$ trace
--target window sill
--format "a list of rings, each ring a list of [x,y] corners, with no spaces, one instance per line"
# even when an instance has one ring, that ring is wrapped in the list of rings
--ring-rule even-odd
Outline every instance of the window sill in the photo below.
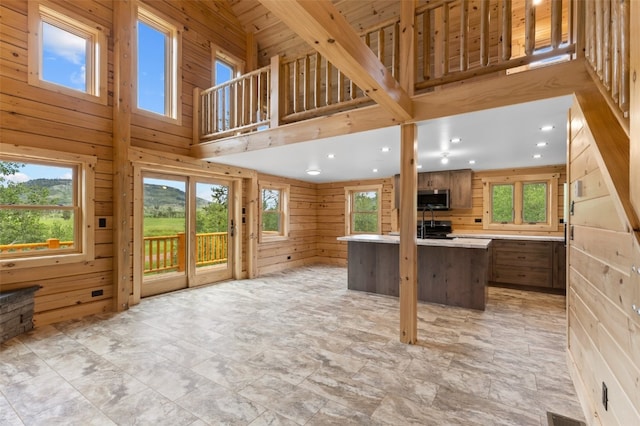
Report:
[[[93,255],[85,253],[77,253],[73,254],[65,254],[45,256],[18,258],[10,258],[0,259],[0,270],[4,271],[28,268],[57,265],[89,262],[95,260]]]
[[[260,244],[281,242],[289,240],[289,236],[268,236],[266,237],[261,237],[259,242]]]

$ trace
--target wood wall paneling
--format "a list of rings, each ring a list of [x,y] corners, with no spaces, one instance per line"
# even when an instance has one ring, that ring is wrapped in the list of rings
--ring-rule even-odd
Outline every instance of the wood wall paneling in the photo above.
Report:
[[[604,129],[591,129],[590,127],[606,124],[597,121],[589,123],[583,120],[584,116],[579,104],[575,104],[570,113],[572,123],[578,124],[570,133],[569,158],[569,173],[572,185],[579,180],[583,182],[582,193],[578,198],[573,190],[568,192],[575,205],[575,214],[569,218],[573,229],[573,239],[569,241],[568,324],[568,346],[571,371],[577,391],[589,420],[609,424],[634,424],[640,422],[640,364],[637,314],[630,308],[638,296],[631,267],[636,259],[640,259],[640,252],[627,218],[621,216],[615,205],[619,200],[610,193],[610,172],[599,159],[599,145],[593,138]],[[604,410],[600,401],[602,381],[606,383],[610,395],[616,395],[615,400],[610,397],[609,410]]]

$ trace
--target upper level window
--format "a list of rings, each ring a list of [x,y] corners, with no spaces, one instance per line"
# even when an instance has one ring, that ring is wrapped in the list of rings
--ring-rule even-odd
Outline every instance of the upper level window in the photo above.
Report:
[[[232,65],[222,60],[218,59],[215,62],[215,71],[214,73],[215,77],[214,85],[218,85],[226,82],[234,78],[235,78],[235,67]]]
[[[542,230],[553,231],[557,230],[558,218],[557,207],[558,203],[557,196],[558,174],[549,175],[534,175],[512,178],[504,177],[483,179],[484,193],[484,229],[499,229],[503,230],[516,229]]]
[[[8,146],[0,156],[0,223],[0,259],[2,266],[21,267],[91,260],[93,256],[93,172],[95,165],[94,157],[32,149],[26,150]]]
[[[44,1],[30,1],[29,6],[29,83],[43,88],[105,104],[107,103],[107,48],[105,31],[97,24],[76,14]]]
[[[278,185],[267,183],[260,185],[261,214],[260,219],[261,227],[260,238],[261,242],[272,240],[278,240],[288,237],[288,209],[289,185]]]
[[[380,184],[375,186],[357,187],[349,187],[345,188],[346,209],[346,235],[363,233],[374,234],[381,234],[381,210],[380,206],[382,193]]]
[[[179,69],[179,58],[180,34],[175,25],[144,8],[138,6],[137,35],[137,92],[136,96],[138,111],[148,112],[175,120],[179,119],[180,98],[179,93],[180,86]]]

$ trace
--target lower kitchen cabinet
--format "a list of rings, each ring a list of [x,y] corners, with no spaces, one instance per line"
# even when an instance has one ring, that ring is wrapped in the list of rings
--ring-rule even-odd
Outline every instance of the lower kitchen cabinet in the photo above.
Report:
[[[492,258],[491,281],[502,284],[519,285],[529,287],[535,287],[561,289],[566,288],[565,271],[565,248],[563,242],[520,240],[507,240],[493,239],[492,244]]]

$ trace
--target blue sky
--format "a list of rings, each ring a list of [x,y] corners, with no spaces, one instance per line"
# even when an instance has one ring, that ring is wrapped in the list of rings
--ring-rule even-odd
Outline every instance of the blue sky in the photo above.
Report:
[[[43,27],[43,45],[42,78],[47,81],[61,85],[75,90],[86,91],[86,78],[87,40],[60,28],[44,22]],[[165,115],[165,103],[164,99],[165,83],[165,35],[140,21],[138,31],[139,42],[138,81],[139,95],[137,100],[139,108]],[[21,168],[20,172],[7,179],[18,182],[41,178],[71,178],[71,169],[29,164]],[[233,78],[232,69],[224,64],[216,63],[216,80],[215,85]],[[184,190],[184,186],[180,182],[170,181],[160,181],[156,184],[171,186]],[[198,196],[210,200],[210,190],[205,191],[198,189]]]

